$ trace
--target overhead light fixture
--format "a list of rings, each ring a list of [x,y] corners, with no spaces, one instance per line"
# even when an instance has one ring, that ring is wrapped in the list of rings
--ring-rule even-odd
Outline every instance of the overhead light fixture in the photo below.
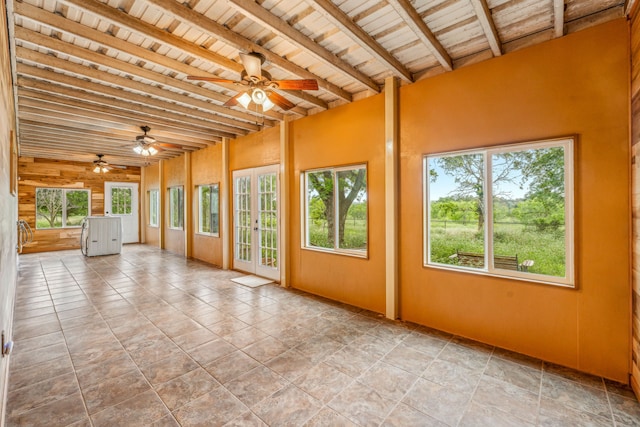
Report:
[[[105,173],[109,171],[111,169],[106,161],[102,159],[103,155],[104,154],[97,154],[97,160],[94,160],[94,166],[95,166],[93,170],[94,173]]]
[[[259,105],[261,105],[268,99],[265,91],[259,88],[255,88],[251,94],[251,98],[253,102]]]
[[[246,92],[241,95],[241,96],[237,98],[237,101],[246,109],[248,109],[249,104],[252,100],[252,97]]]
[[[134,152],[138,154],[146,157],[155,155],[160,151],[154,147],[156,139],[146,133],[150,131],[150,126],[142,126],[140,127],[144,134],[142,135],[138,135],[136,138],[136,144],[133,148]]]
[[[93,170],[94,173],[105,173],[109,171],[110,170],[108,167],[99,165],[96,165],[96,166]]]
[[[150,156],[154,155],[158,153],[158,150],[151,145],[149,145],[145,142],[139,141],[138,144],[132,149],[138,154],[144,156]]]

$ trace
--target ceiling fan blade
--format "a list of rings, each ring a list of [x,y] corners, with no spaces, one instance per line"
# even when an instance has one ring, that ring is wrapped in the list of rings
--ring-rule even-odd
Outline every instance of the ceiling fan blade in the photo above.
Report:
[[[318,82],[314,79],[304,79],[300,80],[276,80],[271,82],[278,84],[278,89],[287,90],[318,90]]]
[[[262,59],[255,55],[240,53],[240,57],[248,76],[251,77],[257,77],[259,80],[262,76],[261,69]]]
[[[218,83],[235,84],[239,83],[233,80],[232,80],[213,77],[199,76],[187,76],[187,79],[190,80],[206,81]]]
[[[224,106],[231,107],[236,106],[239,104],[238,99],[244,92],[241,92],[228,99],[223,105]]]
[[[295,105],[284,97],[279,94],[275,92],[270,92],[268,95],[269,100],[270,100],[275,104],[282,109],[286,111],[294,107]]]
[[[113,168],[123,169],[127,169],[127,166],[123,165],[117,165],[109,164],[108,167]]]

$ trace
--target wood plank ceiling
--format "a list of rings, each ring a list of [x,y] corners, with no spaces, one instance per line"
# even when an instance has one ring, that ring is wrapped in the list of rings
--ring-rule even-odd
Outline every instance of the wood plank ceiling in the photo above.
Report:
[[[132,152],[136,136],[141,134],[140,126],[151,126],[150,134],[159,141],[180,146],[163,150],[149,161],[169,158],[254,131],[281,121],[286,115],[305,116],[380,92],[385,78],[393,75],[405,84],[491,58],[625,15],[632,4],[622,0],[227,0],[6,0],[10,16],[10,28],[19,124],[18,133],[20,152],[24,156],[92,162],[101,153],[109,163],[139,166],[150,160]],[[263,115],[237,107],[229,108],[222,105],[237,93],[234,86],[187,80],[187,74],[238,80],[243,69],[238,53],[259,52],[267,58],[263,68],[276,79],[317,79],[320,90],[279,92],[296,105],[287,112],[275,108]]]

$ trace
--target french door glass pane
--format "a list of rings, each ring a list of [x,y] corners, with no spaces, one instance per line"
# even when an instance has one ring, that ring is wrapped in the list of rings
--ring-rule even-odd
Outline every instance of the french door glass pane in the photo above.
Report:
[[[260,256],[259,261],[260,265],[277,268],[278,264],[277,255],[277,185],[275,172],[258,176],[259,186],[259,206],[258,213],[259,221],[260,239],[259,250]]]
[[[246,176],[236,178],[235,187],[235,210],[234,214],[235,220],[235,258],[242,261],[251,262],[251,238],[252,232],[251,209],[251,178]]]

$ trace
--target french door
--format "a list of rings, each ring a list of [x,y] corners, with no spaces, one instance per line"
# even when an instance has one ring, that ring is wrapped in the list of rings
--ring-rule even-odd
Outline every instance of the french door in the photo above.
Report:
[[[279,280],[280,276],[278,257],[279,220],[278,201],[278,165],[233,171],[233,180],[234,246],[234,268],[240,270],[275,280]]]

